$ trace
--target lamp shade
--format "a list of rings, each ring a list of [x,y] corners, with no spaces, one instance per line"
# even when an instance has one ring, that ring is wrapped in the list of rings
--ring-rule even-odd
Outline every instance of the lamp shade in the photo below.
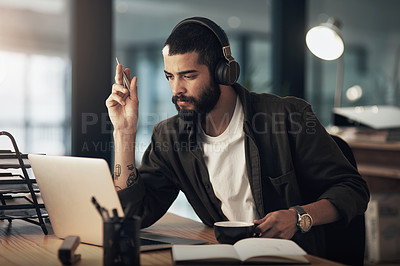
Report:
[[[324,60],[334,60],[338,58],[343,54],[344,50],[344,43],[341,37],[340,32],[340,22],[333,18],[329,18],[328,21],[310,29],[307,33],[306,38],[306,43],[310,51],[316,56]]]

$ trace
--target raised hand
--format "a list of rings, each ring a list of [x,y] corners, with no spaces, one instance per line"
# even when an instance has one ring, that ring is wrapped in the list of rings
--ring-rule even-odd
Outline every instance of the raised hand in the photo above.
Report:
[[[130,84],[130,94],[128,89],[123,86],[122,65],[118,64],[116,68],[115,81],[112,87],[112,91],[110,95],[106,101],[106,105],[108,109],[109,116],[114,127],[114,131],[119,131],[124,134],[136,134],[137,130],[138,112],[138,105],[139,103],[137,93],[137,77],[135,77],[131,80],[129,80]],[[130,79],[130,69],[125,69],[126,76]]]

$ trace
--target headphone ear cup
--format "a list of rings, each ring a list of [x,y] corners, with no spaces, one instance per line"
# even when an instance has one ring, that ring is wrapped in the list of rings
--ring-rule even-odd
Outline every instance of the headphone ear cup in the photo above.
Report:
[[[240,69],[239,64],[235,61],[233,61],[229,63],[224,59],[219,61],[215,70],[215,76],[216,80],[219,84],[226,85],[233,85],[238,79],[240,73]]]

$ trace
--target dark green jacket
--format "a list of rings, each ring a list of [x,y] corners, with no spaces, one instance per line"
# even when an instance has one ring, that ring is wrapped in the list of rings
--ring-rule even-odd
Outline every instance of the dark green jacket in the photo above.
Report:
[[[346,159],[336,144],[318,120],[307,102],[293,97],[282,98],[274,95],[251,93],[236,83],[234,87],[242,102],[244,113],[244,122],[246,161],[249,179],[258,214],[262,218],[269,212],[309,203],[322,199],[327,199],[337,207],[344,223],[348,222],[357,215],[365,212],[369,198],[369,192],[366,184],[357,171]],[[183,192],[199,217],[206,225],[213,226],[214,222],[227,219],[221,211],[221,203],[215,196],[202,155],[201,145],[196,141],[196,126],[175,116],[161,122],[154,127],[151,142],[143,157],[141,165],[138,169],[139,176],[136,183],[130,187],[119,192],[123,208],[131,201],[142,218],[142,227],[149,226],[158,220],[168,209],[178,195],[179,189]],[[311,254],[324,256],[324,233],[320,227],[316,226],[307,234],[296,233],[293,239]]]

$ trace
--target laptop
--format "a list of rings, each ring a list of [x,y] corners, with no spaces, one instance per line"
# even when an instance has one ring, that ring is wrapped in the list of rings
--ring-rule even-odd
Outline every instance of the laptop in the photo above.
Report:
[[[123,217],[124,213],[114,186],[112,178],[107,162],[103,159],[62,156],[53,156],[29,154],[28,157],[42,197],[47,212],[55,235],[60,238],[65,238],[70,235],[78,235],[83,243],[103,246],[103,222],[101,217],[91,200],[94,195],[99,204],[110,212],[115,208],[119,216]],[[169,236],[149,232],[141,231],[141,251],[170,248],[174,244],[203,244],[207,242],[203,241]]]

